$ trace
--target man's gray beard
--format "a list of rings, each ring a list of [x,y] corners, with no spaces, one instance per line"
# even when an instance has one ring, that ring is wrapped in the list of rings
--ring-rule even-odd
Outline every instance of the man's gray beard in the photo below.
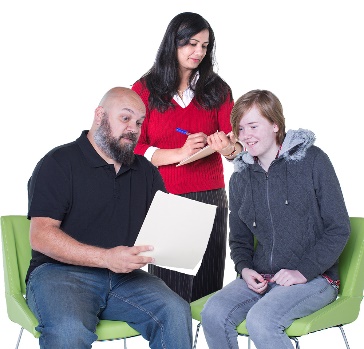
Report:
[[[111,135],[111,131],[110,124],[107,118],[107,115],[105,114],[102,120],[99,128],[95,131],[94,140],[97,145],[105,154],[107,156],[122,165],[124,164],[129,166],[133,163],[135,156],[134,151],[137,141],[137,136],[133,133],[127,133],[123,134],[118,138],[116,138]],[[124,138],[132,140],[132,143],[124,144],[120,144],[120,140]]]

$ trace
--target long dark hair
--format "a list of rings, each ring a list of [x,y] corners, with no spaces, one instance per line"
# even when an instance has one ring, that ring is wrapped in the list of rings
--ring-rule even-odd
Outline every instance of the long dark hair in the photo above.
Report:
[[[212,70],[215,63],[215,38],[214,33],[208,22],[204,18],[198,14],[189,12],[185,12],[179,14],[172,19],[168,26],[162,41],[158,50],[155,62],[150,70],[142,77],[142,81],[146,86],[150,92],[149,101],[149,109],[157,109],[160,113],[175,105],[171,101],[180,84],[179,67],[177,56],[177,49],[188,44],[191,37],[199,33],[203,30],[208,29],[209,33],[209,42],[205,56],[197,68],[191,74],[189,81],[190,85],[197,72],[199,72],[199,78],[194,90],[196,102],[205,109],[210,109],[219,108],[228,97],[232,99],[232,93],[230,87]]]

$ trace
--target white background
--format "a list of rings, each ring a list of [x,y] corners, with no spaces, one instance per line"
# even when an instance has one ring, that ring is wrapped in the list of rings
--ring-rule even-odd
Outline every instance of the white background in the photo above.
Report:
[[[78,1],[1,1],[0,10],[1,59],[0,68],[1,131],[0,144],[1,160],[0,215],[27,214],[27,181],[38,160],[53,147],[72,141],[91,126],[94,109],[105,92],[113,86],[130,86],[152,66],[161,39],[169,22],[177,13],[187,11],[198,12],[209,21],[216,35],[216,53],[219,74],[231,85],[235,99],[251,89],[270,89],[283,103],[288,128],[307,128],[315,132],[318,146],[324,149],[332,160],[341,183],[350,216],[364,216],[362,175],[363,103],[363,41],[364,25],[359,1],[205,1],[124,1],[120,0]],[[339,330],[333,329],[301,338],[301,348],[345,348]],[[6,347],[14,347],[19,327],[8,320],[5,309],[3,284],[1,282],[0,312],[1,330],[12,344]],[[364,311],[357,321],[345,327],[351,349],[361,349],[360,337],[364,324]],[[37,341],[25,332],[20,348],[37,348]],[[140,338],[128,340],[128,348],[148,348],[147,342]],[[232,263],[227,256],[225,285],[235,277]],[[94,348],[102,347],[115,348],[122,346],[121,342],[95,343]],[[225,164],[226,182],[231,174],[231,164]],[[197,348],[208,348],[202,334]],[[246,338],[240,338],[241,347],[246,347]]]

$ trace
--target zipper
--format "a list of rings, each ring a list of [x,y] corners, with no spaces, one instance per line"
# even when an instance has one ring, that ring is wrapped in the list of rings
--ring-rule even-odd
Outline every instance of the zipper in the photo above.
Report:
[[[269,185],[268,178],[269,180],[268,172],[265,172],[266,180],[266,197],[269,214],[269,216],[271,221],[272,231],[272,244],[270,256],[270,263],[271,271],[273,274],[273,255],[275,244],[275,233],[272,215],[270,206],[269,195]]]

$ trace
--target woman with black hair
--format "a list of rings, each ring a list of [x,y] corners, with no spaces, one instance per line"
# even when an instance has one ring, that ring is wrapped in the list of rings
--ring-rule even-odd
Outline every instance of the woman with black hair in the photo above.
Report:
[[[231,132],[230,113],[233,106],[232,92],[227,83],[213,71],[215,42],[214,33],[208,22],[197,13],[184,12],[174,17],[168,26],[158,51],[155,62],[149,71],[133,85],[132,89],[138,93],[146,106],[146,118],[143,123],[139,142],[135,150],[137,154],[143,155],[159,168],[168,192],[206,203],[218,206],[213,229],[200,269],[195,277],[151,265],[148,271],[163,279],[169,287],[186,300],[192,301],[222,288],[225,262],[227,229],[227,215],[228,207],[223,174],[223,166],[220,154],[231,160],[241,151],[241,145],[235,142],[233,136],[229,137]],[[200,150],[207,144],[217,152],[198,160],[178,167],[177,163]]]

